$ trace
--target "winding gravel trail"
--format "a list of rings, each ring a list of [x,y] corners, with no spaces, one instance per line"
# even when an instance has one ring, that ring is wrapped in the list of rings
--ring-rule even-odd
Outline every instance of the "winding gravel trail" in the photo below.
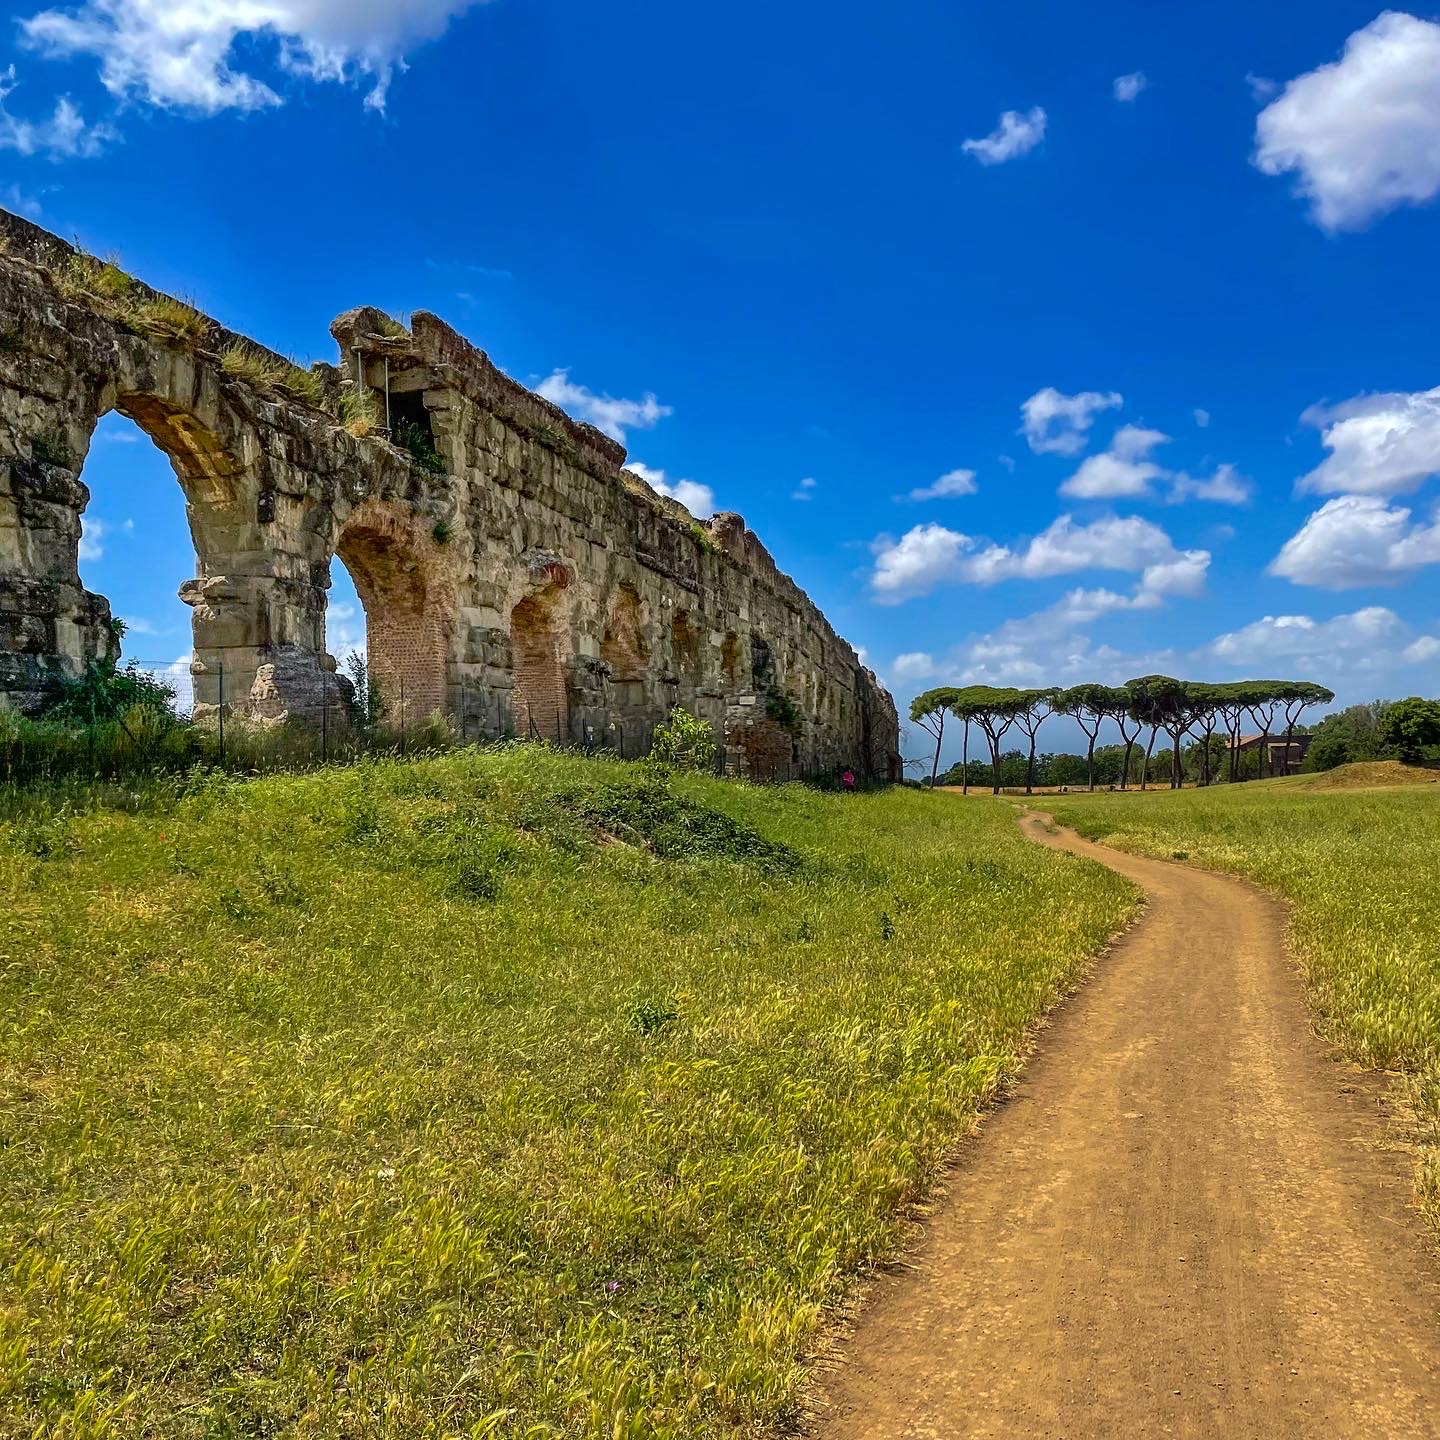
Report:
[[[1149,910],[1045,1029],[1015,1091],[962,1150],[910,1268],[882,1278],[822,1380],[815,1425],[822,1440],[959,1440],[963,1437],[1287,1437],[1440,1437],[1440,1265],[1412,1199],[1412,1157],[1387,1141],[1384,1083],[1340,1062],[1313,1036],[1298,978],[1286,956],[1281,908],[1242,881],[1094,846],[1029,814],[1021,823],[1034,841],[1098,860],[1134,880],[1149,893]]]

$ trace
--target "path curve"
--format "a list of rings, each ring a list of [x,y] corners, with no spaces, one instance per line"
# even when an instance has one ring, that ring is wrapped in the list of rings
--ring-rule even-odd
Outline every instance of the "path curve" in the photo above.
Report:
[[[881,1278],[822,1378],[815,1425],[822,1440],[966,1440],[970,1437],[1243,1437],[1247,1440],[1364,1436],[1397,1440],[1440,1436],[1440,1272],[1429,1233],[1413,1207],[1413,1159],[1387,1141],[1384,1083],[1338,1061],[1312,1033],[1298,978],[1286,956],[1282,909],[1243,881],[1094,846],[1030,813],[1020,822],[1032,840],[1107,864],[1146,890],[1150,908],[1047,1027],[1014,1092],[961,1151],[911,1266]]]

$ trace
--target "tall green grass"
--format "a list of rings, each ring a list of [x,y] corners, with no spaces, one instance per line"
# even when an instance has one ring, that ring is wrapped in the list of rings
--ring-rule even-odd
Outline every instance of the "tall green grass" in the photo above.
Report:
[[[516,745],[246,782],[197,776],[129,809],[24,810],[0,828],[0,1157],[0,1427],[9,1435],[100,1437],[710,1437],[750,1435],[795,1419],[807,1346],[850,1279],[896,1247],[906,1210],[1022,1051],[1027,1030],[1134,908],[1131,888],[1101,868],[1025,844],[1007,808],[902,790],[849,796],[727,783]]]
[[[1293,902],[1291,933],[1320,1031],[1364,1065],[1405,1071],[1424,1130],[1419,1189],[1433,1220],[1440,1225],[1440,787],[1374,790],[1310,789],[1306,782],[1278,781],[1179,793],[1046,797],[1045,806],[1059,821],[1119,848],[1172,857],[1250,877]]]

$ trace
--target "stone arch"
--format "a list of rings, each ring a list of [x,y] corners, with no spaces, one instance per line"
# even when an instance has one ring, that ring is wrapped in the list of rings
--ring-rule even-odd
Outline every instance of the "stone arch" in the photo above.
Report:
[[[50,633],[46,647],[59,669],[74,672],[91,660],[118,658],[120,648],[108,599],[85,589],[80,573],[80,546],[84,517],[93,496],[83,477],[100,421],[111,412],[124,417],[165,456],[179,483],[194,557],[194,576],[177,576],[179,598],[190,606],[196,715],[212,710],[219,700],[219,678],[227,647],[239,646],[243,655],[232,671],[235,691],[244,697],[255,673],[253,617],[230,614],[214,594],[203,604],[200,595],[209,578],[220,573],[240,531],[236,521],[237,478],[243,471],[238,456],[210,424],[184,406],[113,372],[66,395],[60,404],[29,405],[24,445],[30,455],[9,462],[16,476],[15,517],[30,546],[29,567],[45,575],[52,590],[35,622]],[[47,682],[37,673],[34,700],[42,699]]]
[[[453,592],[440,555],[441,545],[423,531],[423,522],[405,509],[370,501],[358,508],[342,526],[333,551],[348,569],[365,614],[369,677],[379,691],[388,724],[408,727],[449,709],[447,699],[451,633],[454,607]]]
[[[698,680],[702,673],[701,636],[688,611],[682,609],[675,612],[671,625],[671,638],[672,660],[678,674],[691,682]]]
[[[628,582],[621,582],[616,588],[601,646],[601,658],[609,666],[612,679],[620,683],[636,682],[644,679],[650,663],[650,649],[645,633],[642,604],[636,588]]]
[[[721,644],[721,666],[724,677],[732,687],[740,683],[743,659],[740,637],[735,631],[727,631]]]
[[[569,710],[565,664],[562,650],[563,626],[558,599],[560,587],[552,584],[522,598],[510,612],[510,627],[513,675],[512,713],[517,736],[561,743],[569,736]]]

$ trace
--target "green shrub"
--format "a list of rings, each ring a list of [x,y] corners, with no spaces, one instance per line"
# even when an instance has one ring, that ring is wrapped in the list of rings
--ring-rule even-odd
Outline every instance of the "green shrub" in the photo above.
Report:
[[[677,706],[670,711],[669,719],[654,731],[652,757],[659,763],[685,770],[708,771],[714,768],[718,746],[712,730],[708,723]]]
[[[803,718],[796,702],[787,692],[775,688],[769,692],[766,698],[766,715],[794,736],[798,736],[803,731]]]
[[[448,473],[445,462],[436,449],[431,435],[422,425],[403,419],[396,428],[394,436],[395,443],[409,454],[422,469],[429,473],[438,474]]]

